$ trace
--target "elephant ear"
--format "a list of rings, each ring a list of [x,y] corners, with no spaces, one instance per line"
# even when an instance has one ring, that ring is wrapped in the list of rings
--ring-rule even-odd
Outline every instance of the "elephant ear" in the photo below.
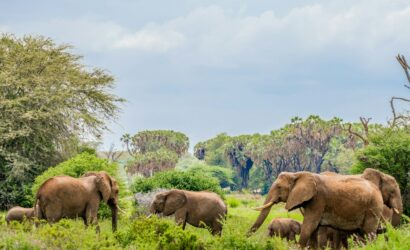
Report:
[[[287,200],[285,208],[290,211],[296,208],[302,204],[304,202],[308,201],[313,198],[316,194],[317,192],[317,188],[316,183],[314,177],[311,173],[297,173],[295,174],[296,178],[294,181],[293,187],[290,188],[290,192]]]
[[[109,177],[104,174],[97,174],[96,176],[95,183],[96,181],[96,186],[98,190],[101,194],[104,201],[105,202],[107,202],[109,200],[111,193],[111,181],[110,177]]]
[[[168,215],[173,214],[177,209],[181,207],[187,202],[187,198],[185,194],[182,190],[170,190],[166,196],[166,197],[163,214],[167,216]]]
[[[380,171],[370,168],[366,168],[363,173],[361,177],[373,183],[381,190],[382,190],[382,174]]]

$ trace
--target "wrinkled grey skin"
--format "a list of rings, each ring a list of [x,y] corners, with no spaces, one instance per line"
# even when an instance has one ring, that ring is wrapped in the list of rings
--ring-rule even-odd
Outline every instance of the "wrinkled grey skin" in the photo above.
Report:
[[[7,211],[6,218],[5,218],[8,225],[11,221],[17,221],[21,222],[25,219],[29,220],[33,218],[34,216],[34,208],[24,208],[19,206],[16,206]]]
[[[292,219],[286,218],[276,218],[271,221],[271,222],[268,227],[268,232],[269,236],[277,236],[282,238],[286,238],[289,241],[295,241],[295,236],[299,234],[300,234],[301,228],[301,224],[297,221]]]
[[[150,208],[151,213],[156,214],[163,214],[164,216],[175,215],[175,221],[185,229],[186,223],[196,227],[203,227],[205,226],[211,229],[212,234],[220,235],[222,230],[223,224],[227,211],[227,207],[221,198],[215,193],[204,191],[198,192],[174,189],[169,191],[160,193],[155,196]]]

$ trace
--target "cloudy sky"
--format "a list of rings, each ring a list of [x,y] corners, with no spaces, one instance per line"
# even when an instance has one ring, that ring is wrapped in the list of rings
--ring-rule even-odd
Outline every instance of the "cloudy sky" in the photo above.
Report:
[[[18,35],[29,34],[41,35],[52,38],[58,43],[69,43],[75,47],[74,52],[83,55],[85,64],[106,69],[116,77],[116,94],[128,100],[117,123],[110,126],[113,133],[104,134],[104,148],[114,142],[120,147],[119,137],[126,132],[133,134],[144,129],[172,129],[186,133],[193,144],[222,132],[232,135],[247,133],[266,133],[289,122],[291,117],[317,114],[327,119],[336,116],[348,121],[355,121],[361,116],[372,117],[373,121],[386,123],[390,116],[388,101],[392,95],[405,96],[409,94],[403,86],[406,78],[394,57],[398,52],[410,57],[410,2],[406,0],[339,0],[309,1],[305,0],[285,1],[237,0],[199,1],[189,0],[161,1],[113,0],[17,1],[0,1],[0,31]]]

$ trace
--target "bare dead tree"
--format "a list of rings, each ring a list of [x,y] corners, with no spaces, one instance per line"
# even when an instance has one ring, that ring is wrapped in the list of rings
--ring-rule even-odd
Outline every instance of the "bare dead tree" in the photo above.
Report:
[[[350,135],[357,137],[364,142],[364,147],[367,147],[369,144],[369,130],[368,126],[371,119],[371,118],[360,117],[360,120],[363,127],[363,134],[360,133],[356,131],[352,130],[352,125],[350,122],[347,126],[347,128],[345,128]]]
[[[406,102],[410,102],[410,99],[405,98],[401,97],[397,97],[393,96],[390,101],[391,110],[392,110],[393,117],[390,123],[390,127],[393,128],[397,126],[402,122],[407,119],[409,118],[399,113],[398,113],[394,105],[394,101],[397,100]],[[410,68],[404,56],[399,54],[395,57],[403,69],[406,76],[408,82],[403,85],[407,88],[410,89],[410,74],[409,72]]]
[[[124,152],[122,151],[117,151],[114,143],[112,143],[108,151],[105,156],[111,162],[117,162],[119,158],[123,155]]]

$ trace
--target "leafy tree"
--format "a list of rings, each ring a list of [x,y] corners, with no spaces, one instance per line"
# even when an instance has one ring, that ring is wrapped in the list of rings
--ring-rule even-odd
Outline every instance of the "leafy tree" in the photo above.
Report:
[[[230,138],[226,133],[222,133],[217,135],[217,136],[206,141],[197,143],[194,148],[194,154],[199,160],[204,160],[210,165],[228,166],[229,163],[225,154],[225,145],[229,142]]]
[[[117,104],[124,100],[110,93],[114,81],[113,77],[102,70],[86,68],[81,62],[81,56],[70,53],[71,45],[56,45],[52,40],[41,37],[24,36],[23,38],[17,38],[11,35],[0,35],[0,190],[0,208],[4,208],[12,204],[21,204],[25,203],[24,196],[35,176],[50,167],[70,156],[66,152],[77,153],[73,144],[78,142],[83,135],[93,135],[98,137],[105,128],[106,121],[115,119],[119,110]]]
[[[353,166],[352,171],[354,173],[361,173],[366,167],[374,168],[391,175],[396,179],[400,187],[403,200],[404,211],[408,216],[410,213],[410,133],[405,130],[388,130],[383,133],[376,134],[370,137],[370,145],[357,153],[357,163]]]
[[[126,144],[130,154],[153,152],[163,148],[171,151],[176,153],[179,157],[186,153],[189,147],[189,138],[183,133],[170,130],[145,130],[147,131],[142,131],[133,136],[132,137],[128,134],[123,135],[122,139]]]
[[[159,149],[159,150],[151,152],[143,153],[138,153],[133,156],[132,160],[129,161],[126,167],[127,172],[132,175],[138,173],[139,173],[147,177],[151,176],[155,173],[161,171],[172,169],[174,168],[178,160],[178,155],[170,150],[163,149]]]
[[[140,173],[147,177],[152,175],[156,172],[174,168],[179,158],[186,153],[189,147],[189,138],[183,133],[170,130],[156,130],[148,131],[149,130],[140,132],[133,136],[125,133],[121,139],[126,145],[128,152],[134,157],[127,165],[127,172],[130,174]]]

